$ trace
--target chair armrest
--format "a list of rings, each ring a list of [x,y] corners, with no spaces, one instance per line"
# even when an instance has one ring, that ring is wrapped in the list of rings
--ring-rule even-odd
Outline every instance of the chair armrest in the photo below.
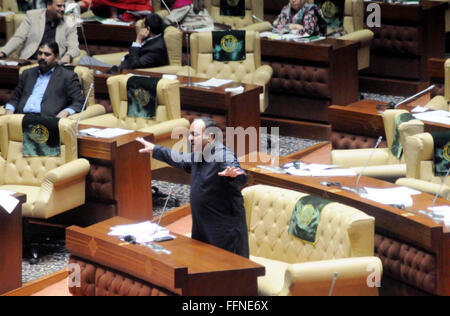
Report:
[[[167,134],[171,135],[173,130],[178,127],[180,127],[188,129],[189,127],[189,122],[187,119],[182,118],[178,119],[172,120],[167,121],[147,127],[138,130],[141,132],[153,133],[155,136],[159,136]]]
[[[0,186],[4,184],[4,180],[5,174],[4,170],[5,166],[5,160],[0,154]]]
[[[253,75],[252,81],[254,84],[258,84],[263,86],[265,87],[269,82],[272,76],[273,72],[273,68],[267,65],[264,65],[257,68]]]
[[[108,113],[106,114],[86,119],[80,121],[80,124],[92,125],[96,126],[107,127],[118,127],[118,123],[119,121],[117,117],[112,113]]]
[[[440,186],[440,184],[433,183],[426,181],[418,179],[410,178],[399,178],[395,183],[396,185],[405,186],[414,189],[419,190],[419,191],[431,194],[436,195],[439,190]],[[446,185],[443,185],[439,196],[445,199],[450,200],[450,187]]]
[[[387,165],[367,166],[364,171],[362,175],[365,176],[381,179],[391,182],[393,182],[398,179],[406,176],[406,164],[389,164]],[[359,174],[363,171],[364,167],[353,167],[352,169],[358,174]]]
[[[378,295],[378,289],[375,285],[376,282],[381,282],[383,268],[380,259],[376,257],[357,257],[351,258],[309,262],[289,265],[286,271],[285,278],[285,287],[289,287],[289,294],[297,296],[302,295],[328,295],[330,290],[334,273],[337,271],[338,275],[332,295]]]
[[[252,24],[251,24],[241,29],[248,31],[253,31],[261,33],[261,32],[270,31],[272,28],[271,24],[268,22],[260,22]]]
[[[56,186],[68,183],[77,179],[82,178],[86,176],[89,170],[90,166],[88,160],[81,158],[72,161],[50,171],[45,175],[43,182],[47,182],[52,184]]]
[[[196,76],[196,72],[194,68],[187,66],[183,66],[181,70],[176,73],[178,75],[184,76],[188,76],[188,72],[189,73],[191,77]],[[189,70],[190,68],[190,72]]]
[[[84,56],[87,56],[87,51],[85,50],[80,50],[80,55],[74,58],[72,62],[73,65],[77,65],[79,64],[79,60]]]
[[[164,19],[168,14],[169,14],[167,10],[159,10],[155,12],[153,13],[155,13],[160,16],[160,17]]]
[[[5,114],[6,113],[5,106],[0,106],[0,116]]]
[[[331,150],[331,164],[338,165],[345,168],[365,166],[369,157],[374,149],[367,148],[369,149],[357,149],[335,150]],[[377,148],[373,154],[369,162],[369,165],[386,165],[391,164],[392,157],[388,148]]]
[[[145,68],[139,69],[137,70],[146,71],[159,73],[166,74],[176,74],[183,69],[183,66],[169,65],[164,66],[151,68]]]
[[[365,29],[361,30],[359,30],[345,35],[340,37],[339,38],[339,39],[344,40],[350,40],[357,41],[361,43],[361,46],[364,46],[369,45],[374,36],[374,34],[372,31]]]
[[[77,121],[81,114],[81,120],[84,120],[89,118],[98,116],[103,115],[106,113],[105,107],[99,104],[95,104],[90,106],[89,106],[81,113],[76,113],[70,116],[69,115],[69,119]]]
[[[115,53],[98,55],[94,55],[93,57],[105,63],[112,65],[120,65],[121,62],[123,57],[128,54],[128,51],[123,51],[125,52],[119,52]]]

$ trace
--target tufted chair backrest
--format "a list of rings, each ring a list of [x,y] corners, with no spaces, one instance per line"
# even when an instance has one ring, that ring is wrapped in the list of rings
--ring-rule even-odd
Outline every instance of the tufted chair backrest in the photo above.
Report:
[[[60,119],[59,123],[61,147],[61,153],[60,157],[23,157],[22,152],[22,124],[23,114],[17,114],[13,115],[0,117],[0,146],[1,156],[0,160],[4,160],[4,168],[0,173],[1,180],[0,183],[19,185],[27,185],[40,186],[44,177],[47,172],[73,160],[77,159],[77,140],[75,128],[76,123],[68,119]]]
[[[107,84],[114,115],[119,119],[119,127],[122,128],[136,130],[147,127],[169,120],[181,118],[180,101],[179,81],[175,80],[163,79],[160,80],[157,87],[157,101],[156,118],[152,120],[143,118],[127,117],[128,106],[127,87],[127,82],[130,77],[129,75],[120,75],[116,76],[108,77]]]
[[[450,58],[445,61],[444,66],[445,75],[444,88],[445,89],[444,96],[447,101],[450,101]],[[449,112],[450,110],[450,104],[449,106]]]
[[[19,14],[10,15],[6,17],[5,18],[6,39],[6,42],[10,41],[9,40],[14,34],[21,24],[25,18],[26,15],[22,13],[17,13]],[[22,47],[18,47],[18,49],[7,57],[11,58],[18,58],[19,52],[21,51]]]
[[[259,33],[252,31],[247,31],[246,34],[245,44],[246,48],[246,59],[242,61],[225,62],[213,61],[212,48],[212,32],[207,32],[195,33],[190,36],[191,52],[191,65],[196,71],[196,77],[230,79],[237,82],[249,83],[252,81],[253,73],[261,64],[261,54]]]
[[[435,176],[434,169],[434,141],[432,135],[429,133],[420,133],[407,138],[406,143],[404,147],[406,164],[406,176],[409,178],[414,178],[437,184],[441,184],[444,177],[442,176]],[[447,177],[445,184],[450,187],[450,177]]]
[[[19,12],[18,7],[17,0],[0,0],[0,11],[3,12]]]
[[[215,22],[228,25],[232,27],[232,29],[240,29],[257,22],[252,17],[253,14],[263,21],[264,17],[264,5],[262,0],[245,0],[245,17],[220,16],[220,0],[205,0],[205,5],[208,11]]]
[[[374,232],[374,218],[367,215],[354,208],[338,203],[330,203],[322,211],[315,245],[306,242],[288,233],[290,219],[297,201],[306,194],[276,187],[260,185],[245,188],[243,192],[249,235],[250,255],[291,263],[296,263],[352,257],[373,256]]]
[[[382,115],[388,148],[392,145],[394,137],[395,127],[395,123],[396,119],[400,114],[409,112],[405,110],[385,110]],[[403,144],[407,136],[413,135],[418,133],[422,133],[424,129],[424,124],[419,120],[411,120],[411,121],[401,124],[399,128],[400,136],[400,142]]]
[[[364,28],[364,0],[345,0],[344,15],[343,21],[344,33],[347,34],[360,30]]]

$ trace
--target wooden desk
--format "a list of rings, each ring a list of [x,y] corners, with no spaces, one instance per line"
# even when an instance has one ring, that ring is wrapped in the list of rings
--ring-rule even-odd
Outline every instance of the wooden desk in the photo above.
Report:
[[[329,115],[333,130],[353,134],[357,133],[359,135],[373,137],[385,136],[384,127],[382,116],[376,108],[376,104],[385,104],[382,102],[367,99],[365,100],[359,101],[346,106],[333,105],[329,107]],[[425,121],[423,121],[425,125],[425,132],[445,131],[450,128],[448,125]],[[410,111],[414,107],[406,105],[403,105],[398,108]]]
[[[22,286],[22,204],[26,202],[26,194],[17,193],[13,196],[21,201],[10,215],[0,206],[0,239],[1,243],[0,250],[0,295],[7,292]]]
[[[241,166],[248,172],[249,178],[248,185],[263,184],[276,186],[315,195],[351,206],[361,210],[371,216],[375,217],[376,232],[413,245],[433,254],[436,259],[437,282],[435,295],[450,295],[450,271],[449,267],[450,261],[450,227],[445,228],[428,217],[417,213],[420,210],[426,210],[432,203],[434,196],[426,193],[412,196],[413,206],[402,210],[363,198],[356,194],[336,187],[321,186],[320,181],[338,181],[344,186],[354,187],[357,177],[300,177],[282,174],[271,173],[256,167],[259,162],[241,162]],[[394,184],[368,177],[362,176],[360,182],[360,187],[392,188]],[[436,205],[448,205],[449,201],[438,197]],[[293,159],[280,158],[280,164],[284,163]],[[302,159],[301,155],[297,155],[296,159]]]
[[[123,218],[117,217],[111,219],[83,229],[75,226],[69,227],[66,232],[66,246],[71,252],[72,256],[79,257],[125,273],[141,280],[163,288],[175,294],[182,295],[209,295],[235,295],[250,296],[257,295],[257,277],[264,275],[265,271],[264,267],[245,258],[204,243],[176,234],[176,239],[162,243],[163,247],[172,252],[172,254],[157,254],[151,249],[138,245],[124,245],[118,238],[107,235],[111,226],[129,224],[134,222]]]
[[[152,207],[151,180],[150,159],[149,155],[139,154],[138,150],[142,147],[139,143],[135,141],[136,137],[143,137],[149,141],[153,141],[153,135],[149,133],[133,132],[128,134],[108,139],[104,139],[84,136],[78,136],[78,156],[89,160],[91,164],[91,168],[94,166],[104,166],[110,169],[112,174],[112,191],[109,197],[99,197],[95,191],[92,195],[87,192],[89,201],[98,201],[116,204],[116,215],[128,218],[134,220],[149,220],[153,218]],[[93,126],[79,125],[79,130]]]
[[[435,88],[431,92],[431,98],[437,95],[445,96],[445,64],[446,58],[429,58],[428,61],[428,73],[430,80],[430,84],[434,84]]]
[[[258,85],[248,84],[243,84],[234,82],[217,88],[204,88],[187,85],[188,81],[188,77],[178,76],[180,83],[180,97],[181,107],[183,114],[190,113],[203,113],[221,116],[226,127],[241,127],[245,129],[252,127],[259,129],[261,124],[260,119],[260,105],[259,96],[263,91],[263,87]],[[107,98],[108,94],[108,90],[106,82],[110,75],[104,74],[96,74],[94,78],[95,82],[95,92],[97,98]],[[161,77],[162,74],[131,70],[124,70],[124,73],[131,73],[149,76]],[[240,94],[234,94],[224,91],[227,87],[244,86],[244,92]],[[192,83],[205,81],[208,79],[200,78],[191,78]],[[246,153],[250,152],[248,146],[246,146]],[[104,68],[96,67],[92,68],[104,70]]]
[[[429,58],[443,58],[445,54],[445,12],[448,4],[444,2],[421,1],[419,5],[408,5],[377,2],[381,9],[381,27],[374,27],[370,29],[374,32],[374,38],[372,42],[370,56],[370,67],[360,73],[360,89],[364,91],[393,95],[410,95],[425,88],[429,79],[427,71],[427,62]],[[371,12],[367,10],[367,6],[372,2],[364,2],[365,10],[365,21]]]

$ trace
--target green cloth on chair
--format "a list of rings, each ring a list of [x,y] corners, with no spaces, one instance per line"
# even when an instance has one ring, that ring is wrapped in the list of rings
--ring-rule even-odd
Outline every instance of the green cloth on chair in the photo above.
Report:
[[[435,175],[438,176],[445,176],[445,175],[450,167],[450,132],[435,132],[431,133],[434,143],[434,161]]]
[[[150,119],[154,118],[156,116],[157,98],[157,86],[160,78],[155,78],[139,76],[133,76],[128,79],[127,84],[127,92],[128,104],[127,117],[138,117]]]
[[[213,56],[213,60],[222,62],[233,61],[241,61],[246,59],[246,53],[245,40],[246,32],[244,31],[232,30],[234,31],[213,31],[212,34]]]
[[[323,209],[327,204],[331,203],[331,201],[318,197],[309,195],[303,197],[299,199],[295,206],[294,210],[291,217],[290,224],[288,232],[293,235],[303,240],[303,241],[315,244],[316,240],[316,236],[317,230],[320,220],[320,215]]]
[[[25,157],[60,156],[61,153],[60,148],[60,136],[58,122],[59,124],[59,118],[55,117],[42,117],[38,115],[28,114],[23,117],[22,123],[23,139],[23,156]]]
[[[393,155],[397,157],[399,160],[402,155],[403,150],[402,145],[400,142],[400,135],[398,131],[399,126],[403,123],[415,119],[413,115],[409,113],[402,113],[396,117],[395,123],[395,127],[393,141],[390,149]]]

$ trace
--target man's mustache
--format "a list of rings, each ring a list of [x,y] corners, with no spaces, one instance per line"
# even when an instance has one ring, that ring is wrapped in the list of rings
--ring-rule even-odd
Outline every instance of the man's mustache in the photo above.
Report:
[[[38,63],[40,65],[47,65],[47,62],[44,60],[39,60]]]

